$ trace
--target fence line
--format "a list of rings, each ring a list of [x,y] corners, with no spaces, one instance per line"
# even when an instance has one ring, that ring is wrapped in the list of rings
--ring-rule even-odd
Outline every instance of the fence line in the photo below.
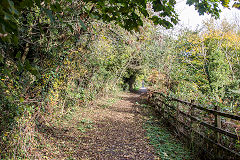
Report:
[[[226,113],[220,111],[220,107],[216,106],[215,105],[215,109],[209,109],[201,105],[197,105],[190,102],[185,101],[175,98],[170,97],[162,93],[158,92],[151,92],[149,99],[153,106],[158,107],[160,107],[160,112],[166,114],[172,118],[176,120],[177,124],[181,124],[189,129],[201,137],[205,140],[226,151],[232,154],[236,157],[240,158],[240,153],[239,151],[237,152],[225,146],[220,143],[221,139],[220,133],[236,140],[239,140],[239,136],[231,132],[225,130],[221,128],[221,118],[220,116],[229,118],[231,119],[240,121],[240,116]],[[215,120],[214,121],[214,125],[212,125],[199,119],[195,117],[194,116],[194,109],[198,109],[214,115]],[[201,133],[197,131],[195,131],[192,125],[195,121],[196,122],[201,125],[206,127],[209,129],[213,130],[215,134],[215,138],[211,139],[205,136]],[[190,107],[190,114],[184,112],[179,109],[179,105],[175,106],[168,103],[166,102],[177,102],[177,104],[181,103]],[[190,119],[190,125],[187,124],[180,120],[180,116],[182,116],[186,117]],[[171,115],[170,113],[168,109],[174,110],[177,114]],[[159,104],[160,101],[160,106]]]

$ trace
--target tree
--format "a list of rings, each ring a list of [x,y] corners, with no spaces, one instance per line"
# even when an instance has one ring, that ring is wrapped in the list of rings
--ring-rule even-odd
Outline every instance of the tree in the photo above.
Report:
[[[230,8],[230,0],[187,0],[187,3],[189,6],[194,5],[196,10],[198,11],[200,15],[204,15],[204,13],[211,14],[213,17],[218,18],[219,18],[219,14],[221,11],[220,6],[222,6],[226,8]],[[240,0],[238,3],[237,0],[233,0],[236,2],[231,6],[234,8],[240,9]]]
[[[154,22],[154,24],[158,24],[167,28],[171,27],[178,22],[178,16],[175,11],[174,7],[176,3],[176,0],[162,0],[164,1],[156,0],[103,0],[83,0],[79,3],[84,3],[84,6],[80,6],[82,11],[84,12],[85,17],[91,17],[97,19],[101,19],[106,22],[113,22],[119,25],[128,30],[138,30],[138,27],[143,25],[143,17],[146,17]],[[1,0],[0,5],[0,37],[2,40],[9,41],[16,43],[18,42],[19,18],[22,14],[22,11],[26,11],[32,8],[38,7],[40,11],[46,14],[53,23],[56,20],[61,20],[65,12],[69,11],[69,6],[70,6],[80,2],[74,0],[58,0],[54,1],[48,0],[5,0]],[[215,17],[219,17],[220,7],[219,9],[220,4],[225,7],[229,7],[229,0],[188,0],[186,4],[194,5],[196,10],[198,10],[199,14],[202,15],[205,13],[210,14]],[[239,2],[235,2],[232,7],[239,8]],[[149,10],[155,12],[154,14],[149,14]],[[83,28],[85,23],[82,23]]]

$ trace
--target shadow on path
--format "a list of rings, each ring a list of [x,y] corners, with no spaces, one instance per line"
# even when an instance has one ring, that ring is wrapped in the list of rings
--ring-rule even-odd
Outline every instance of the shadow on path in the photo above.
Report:
[[[92,159],[113,160],[115,159],[120,160],[135,159],[150,160],[154,159],[154,155],[153,148],[148,143],[148,141],[145,137],[145,132],[143,128],[143,117],[139,108],[139,104],[135,102],[140,101],[140,95],[131,93],[127,93],[120,96],[120,100],[118,102],[107,108],[103,108],[96,106],[94,106],[82,111],[81,115],[77,115],[78,119],[74,119],[68,123],[73,125],[71,127],[65,128],[59,128],[42,125],[39,128],[39,133],[44,136],[48,144],[51,144],[52,153],[42,152],[42,154],[50,158],[65,159]],[[80,130],[79,127],[87,124],[82,124],[79,118],[84,119],[91,119],[93,123],[89,129]]]

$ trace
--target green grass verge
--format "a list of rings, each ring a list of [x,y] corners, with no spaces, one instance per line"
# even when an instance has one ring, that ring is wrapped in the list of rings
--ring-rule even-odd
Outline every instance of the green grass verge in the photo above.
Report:
[[[189,160],[194,159],[190,150],[188,149],[178,140],[165,128],[163,127],[164,125],[160,123],[155,124],[153,119],[152,121],[151,119],[144,123],[144,129],[145,129],[147,133],[147,138],[150,140],[150,144],[154,146],[156,153],[161,159],[162,160]]]

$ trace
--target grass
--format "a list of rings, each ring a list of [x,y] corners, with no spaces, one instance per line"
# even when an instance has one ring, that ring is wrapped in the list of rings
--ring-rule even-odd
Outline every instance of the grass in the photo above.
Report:
[[[188,149],[178,140],[165,128],[163,127],[164,125],[160,122],[162,121],[156,123],[156,121],[152,118],[144,123],[144,129],[145,129],[147,133],[147,138],[150,140],[150,144],[154,146],[156,154],[163,160],[189,160],[194,159],[193,156],[193,155],[189,149]]]

